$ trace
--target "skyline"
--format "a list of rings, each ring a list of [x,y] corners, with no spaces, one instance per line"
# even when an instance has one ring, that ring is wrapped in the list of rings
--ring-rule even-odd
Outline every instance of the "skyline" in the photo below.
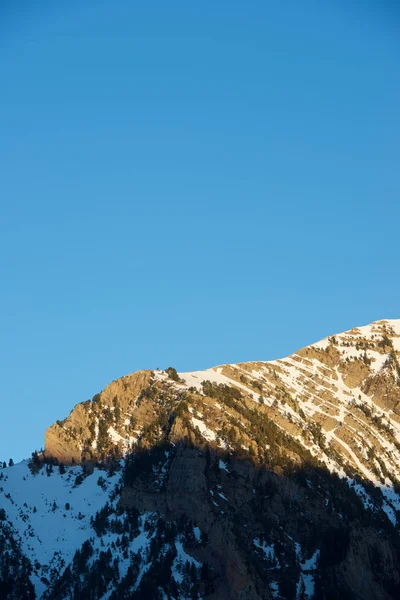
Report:
[[[310,0],[301,3],[256,2],[250,9],[237,2],[198,6],[176,1],[146,7],[125,1],[96,3],[91,0],[83,6],[63,1],[54,6],[41,2],[37,7],[2,5],[2,32],[0,116],[1,203],[0,270],[2,293],[0,299],[2,410],[0,425],[0,460],[20,460],[41,446],[45,428],[68,415],[75,404],[93,396],[113,379],[139,369],[174,366],[178,371],[200,370],[217,364],[281,358],[321,338],[381,319],[399,318],[398,244],[399,202],[399,51],[396,8],[361,9],[361,3],[324,7]]]

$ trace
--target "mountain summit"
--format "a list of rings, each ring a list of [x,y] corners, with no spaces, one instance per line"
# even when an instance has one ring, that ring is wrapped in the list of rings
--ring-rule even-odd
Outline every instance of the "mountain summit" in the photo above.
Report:
[[[115,600],[121,598],[192,599],[309,599],[352,598],[385,600],[400,597],[400,320],[384,320],[335,335],[300,350],[285,359],[223,365],[203,371],[179,373],[175,369],[140,371],[114,381],[92,399],[76,405],[68,417],[46,430],[44,452],[34,452],[31,460],[0,470],[0,598],[22,598]]]

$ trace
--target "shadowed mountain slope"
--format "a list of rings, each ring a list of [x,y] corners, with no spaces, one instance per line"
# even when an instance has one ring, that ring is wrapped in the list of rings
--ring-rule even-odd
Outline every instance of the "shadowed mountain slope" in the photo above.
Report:
[[[78,404],[64,421],[58,421],[46,431],[44,453],[34,453],[31,461],[0,471],[0,507],[4,507],[4,523],[24,557],[27,586],[32,580],[38,597],[51,599],[184,598],[237,599],[308,599],[349,598],[389,600],[400,596],[399,484],[400,478],[400,321],[381,321],[328,338],[299,351],[283,360],[225,365],[199,372],[141,371],[118,379],[89,401]]]

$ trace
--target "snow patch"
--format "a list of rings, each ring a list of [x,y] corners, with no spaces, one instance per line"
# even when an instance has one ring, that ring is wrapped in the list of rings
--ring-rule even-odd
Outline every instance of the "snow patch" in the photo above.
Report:
[[[217,437],[214,431],[213,431],[206,426],[204,422],[192,416],[191,421],[193,425],[193,426],[198,428],[203,437],[209,441],[216,441]]]

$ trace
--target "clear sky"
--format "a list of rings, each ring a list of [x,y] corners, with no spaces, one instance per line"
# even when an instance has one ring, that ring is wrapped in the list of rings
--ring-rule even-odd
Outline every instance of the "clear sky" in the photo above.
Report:
[[[400,14],[394,2],[331,1],[223,0],[215,2],[107,0],[15,2],[2,0],[0,14],[0,460],[19,460],[42,446],[45,427],[67,415],[76,403],[91,397],[113,379],[138,369],[173,366],[184,372],[227,362],[276,359],[330,334],[382,318],[400,318],[399,240]]]

